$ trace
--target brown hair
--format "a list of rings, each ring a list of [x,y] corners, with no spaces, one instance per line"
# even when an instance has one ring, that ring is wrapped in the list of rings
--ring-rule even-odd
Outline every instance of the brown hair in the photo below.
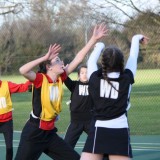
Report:
[[[82,68],[87,68],[87,65],[83,64],[78,67],[78,71],[77,72],[79,76],[81,69]]]
[[[46,74],[47,70],[46,66],[51,64],[51,61],[49,60],[46,61],[39,64],[39,66],[38,73],[42,73]]]
[[[122,52],[117,47],[113,46],[108,46],[110,47],[107,47],[104,51],[102,55],[101,64],[102,62],[102,74],[104,79],[115,89],[115,88],[109,80],[108,75],[107,77],[107,73],[114,72],[120,72],[120,74],[124,72],[124,57]]]

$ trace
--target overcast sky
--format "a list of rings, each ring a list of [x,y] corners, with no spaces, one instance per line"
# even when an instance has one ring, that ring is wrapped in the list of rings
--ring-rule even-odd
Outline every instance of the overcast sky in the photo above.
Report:
[[[159,0],[132,0],[135,6],[140,9],[142,10],[146,9],[150,9],[155,12],[155,11],[159,12],[160,10],[160,4]],[[113,0],[107,0],[115,4],[119,7],[125,11],[131,12],[129,11],[131,11],[131,8],[130,8],[119,3],[119,4]],[[106,4],[106,7],[111,5],[109,4],[107,4],[105,0],[98,0],[100,1],[94,0],[90,0],[90,2],[94,4],[95,2],[95,4],[105,6]],[[125,3],[123,2],[130,4],[129,2],[131,1],[129,0],[123,0],[123,1],[121,0],[121,2]]]
[[[151,10],[155,12],[159,12],[160,10],[160,4],[159,0],[132,0],[136,7],[142,9],[140,10],[144,10],[148,8]],[[16,2],[23,3],[23,6],[26,2],[26,4],[29,3],[28,1],[24,0],[0,0],[0,6],[5,6],[3,5],[7,6],[9,3],[9,5],[13,5]],[[115,0],[107,0],[115,4],[126,12],[130,14],[132,14],[133,10],[130,8],[126,6],[116,3]],[[107,8],[109,4],[106,3],[106,0],[87,0],[90,1],[92,5],[93,4],[102,5],[102,6]],[[17,16],[20,16],[27,12],[24,9],[22,14],[18,14]],[[131,1],[129,0],[123,0],[123,1],[121,0],[121,2],[125,2],[129,3]],[[118,14],[122,14],[122,18],[123,18],[125,22],[125,19],[126,17],[121,13],[123,12],[119,13],[118,11]],[[4,12],[6,10],[0,8],[0,13]],[[2,24],[3,19],[2,17],[4,16],[0,16],[0,20]],[[18,10],[18,9],[22,6],[18,6],[20,7],[17,7],[17,12]],[[102,12],[103,12],[102,8],[101,11]],[[110,12],[110,10],[107,10],[108,11]],[[106,13],[106,9],[105,11]]]

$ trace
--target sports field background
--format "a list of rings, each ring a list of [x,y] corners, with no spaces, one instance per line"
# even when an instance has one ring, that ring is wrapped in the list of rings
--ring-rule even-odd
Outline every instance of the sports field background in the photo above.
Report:
[[[159,160],[160,158],[160,98],[160,69],[153,69],[151,70],[138,70],[135,79],[135,83],[132,88],[131,97],[130,102],[131,100],[131,107],[128,113],[131,135],[131,143],[134,157],[133,160]],[[17,93],[12,95],[13,105],[14,109],[13,113],[14,127],[14,141],[13,139],[14,156],[15,156],[19,142],[20,138],[21,131],[26,121],[29,117],[29,114],[31,110],[31,102],[32,92],[27,92],[25,93]],[[64,85],[64,94],[62,106],[62,111],[60,114],[60,120],[56,124],[58,130],[58,134],[62,137],[64,137],[65,131],[69,123],[70,116],[69,113],[69,106],[66,105],[66,103],[69,99],[70,93]],[[25,78],[19,75],[11,76],[4,76],[0,79],[7,80],[18,83],[25,82]],[[76,146],[75,150],[80,154],[81,154],[86,138],[86,134],[83,134],[80,138]],[[2,134],[0,134],[0,159],[5,159],[5,145],[4,138]],[[40,160],[50,160],[50,158],[43,153],[39,159]],[[73,73],[69,76],[73,79],[77,79],[77,73]]]
[[[128,113],[129,121],[130,125],[131,135],[160,135],[160,70],[158,69],[152,69],[150,70],[138,70],[136,74],[135,81],[135,83],[132,88],[131,97],[130,102],[131,100],[131,108]],[[14,109],[13,114],[14,126],[14,130],[19,131],[21,131],[26,121],[29,117],[29,114],[31,110],[31,100],[32,94],[29,92],[25,93],[17,93],[12,95],[13,105]],[[69,100],[70,96],[70,93],[66,88],[64,85],[64,94],[62,106],[62,111],[60,114],[60,119],[56,124],[59,133],[64,133],[68,125],[70,117],[69,112],[69,106],[65,104]],[[19,83],[21,82],[25,82],[25,80],[22,76],[18,75],[14,76],[4,76],[3,75],[2,80],[8,80]],[[69,76],[73,79],[76,79],[78,74],[74,73]]]
[[[147,46],[140,45],[138,60],[138,67],[144,70],[138,70],[135,79],[131,94],[131,108],[128,113],[128,117],[130,126],[131,138],[131,142],[134,156],[134,160],[160,160],[160,68],[160,40],[159,36],[160,30],[160,1],[147,1],[141,0],[119,1],[105,0],[103,4],[99,1],[83,1],[85,0],[76,1],[72,0],[68,1],[59,1],[39,0],[35,1],[15,0],[0,0],[0,15],[1,20],[0,27],[0,71],[1,79],[19,83],[27,81],[18,73],[19,67],[47,52],[49,44],[57,43],[61,45],[62,49],[59,55],[66,65],[72,60],[75,55],[88,41],[92,33],[93,26],[98,23],[105,22],[110,33],[102,41],[106,46],[114,44],[123,51],[125,60],[127,60],[132,36],[136,34],[143,34],[149,38],[149,42]],[[31,110],[31,91],[24,93],[17,93],[12,95],[13,105],[14,109],[13,113],[14,129],[14,156],[16,153],[22,129],[28,118]],[[62,107],[62,111],[60,115],[60,120],[56,124],[58,130],[58,134],[63,137],[69,122],[70,117],[69,112],[69,106],[65,105],[71,95],[64,85],[64,94]],[[0,160],[5,160],[5,144],[3,135],[0,133]],[[87,135],[83,134],[76,147],[76,151],[81,153]],[[43,155],[39,160],[49,160],[49,158]],[[75,80],[77,76],[74,72],[71,76]],[[18,75],[5,76],[3,75],[18,74]],[[87,61],[88,55],[87,56],[85,61]]]

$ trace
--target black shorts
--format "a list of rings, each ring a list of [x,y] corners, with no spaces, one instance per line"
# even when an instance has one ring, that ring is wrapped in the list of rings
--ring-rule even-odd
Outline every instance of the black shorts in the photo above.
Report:
[[[118,155],[127,156],[132,158],[132,152],[130,142],[129,129],[127,128],[123,128],[117,129],[98,127],[94,127],[94,123],[92,123],[92,129],[91,129],[87,139],[84,147],[83,152],[87,152],[91,153],[109,155]]]

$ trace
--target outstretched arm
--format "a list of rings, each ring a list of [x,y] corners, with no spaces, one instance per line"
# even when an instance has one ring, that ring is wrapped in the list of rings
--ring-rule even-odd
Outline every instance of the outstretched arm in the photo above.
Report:
[[[97,64],[97,62],[99,58],[101,53],[105,46],[104,43],[100,42],[96,43],[96,44],[93,51],[92,52],[88,60],[87,65],[87,73],[88,81],[92,73],[98,69]]]
[[[92,47],[98,40],[107,35],[108,29],[107,31],[106,26],[103,22],[102,24],[98,25],[100,26],[96,25],[95,27],[91,38],[82,50],[81,49],[73,60],[68,66],[65,70],[66,70],[66,72],[68,75],[82,62],[86,55]]]
[[[130,69],[132,72],[134,76],[135,76],[137,68],[137,62],[139,51],[139,43],[141,42],[142,44],[146,44],[148,40],[148,38],[142,35],[136,35],[134,36],[133,36],[131,44],[130,53],[129,57],[127,61],[126,66],[125,68],[128,69]]]
[[[61,48],[60,45],[54,44],[55,45],[50,45],[48,52],[44,56],[32,61],[27,63],[20,68],[19,71],[21,74],[29,80],[32,81],[34,81],[36,77],[36,73],[33,71],[32,70],[34,67],[45,61],[50,60],[56,57],[58,54]]]
[[[33,84],[29,81],[27,81],[24,83],[17,84],[9,81],[8,84],[10,93],[12,94],[13,93],[25,92],[29,90],[29,86]]]

